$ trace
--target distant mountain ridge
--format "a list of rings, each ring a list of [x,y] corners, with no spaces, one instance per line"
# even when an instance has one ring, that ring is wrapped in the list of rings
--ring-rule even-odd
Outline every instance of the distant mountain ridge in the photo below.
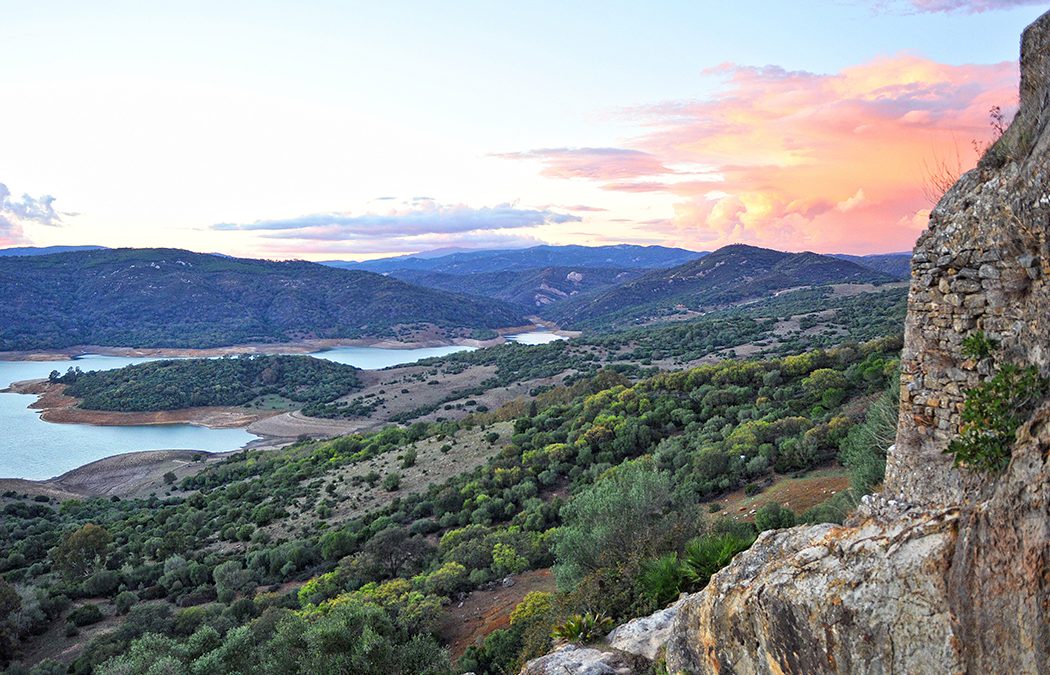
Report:
[[[573,298],[545,310],[542,315],[569,327],[595,327],[685,311],[699,311],[765,297],[774,292],[805,286],[844,283],[883,283],[897,281],[894,277],[840,258],[810,252],[790,253],[739,244],[721,248],[700,259],[666,270],[656,270],[614,288]]]
[[[860,256],[844,254],[832,254],[832,257],[850,261],[900,279],[909,279],[911,272],[911,253],[907,252],[897,253],[877,254]]]
[[[560,246],[544,245],[521,249],[514,249],[454,252],[446,255],[419,254],[359,262],[347,261],[326,261],[321,264],[348,269],[356,269],[381,273],[389,273],[399,270],[407,270],[462,274],[534,269],[553,267],[577,267],[627,269],[651,269],[672,267],[703,257],[706,253],[677,248],[622,244],[603,246],[590,246],[572,245]]]
[[[57,253],[75,252],[106,249],[106,247],[91,245],[84,245],[80,246],[59,246],[37,247],[18,247],[4,248],[0,249],[0,257],[29,256],[49,255]]]
[[[435,325],[447,335],[526,324],[520,308],[501,301],[414,286],[393,278],[362,271],[337,269],[302,261],[279,262],[225,257],[173,249],[104,249],[47,255],[0,258],[0,350],[55,348],[77,345],[200,347],[313,338],[399,337],[399,327]]]
[[[473,294],[511,302],[532,310],[566,300],[579,294],[608,288],[625,282],[644,274],[644,269],[630,269],[575,267],[548,267],[521,271],[513,270],[459,274],[414,270],[395,270],[389,275],[410,283],[426,287]]]

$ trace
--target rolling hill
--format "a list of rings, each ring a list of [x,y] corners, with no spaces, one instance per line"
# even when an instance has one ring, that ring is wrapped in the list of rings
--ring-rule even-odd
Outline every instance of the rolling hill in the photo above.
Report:
[[[653,271],[614,288],[579,296],[544,309],[543,316],[573,328],[606,326],[627,323],[689,311],[700,311],[766,297],[778,291],[807,286],[840,283],[882,283],[896,281],[894,277],[835,257],[811,253],[788,253],[744,245],[729,245],[702,258],[671,269]]]
[[[361,271],[341,270],[302,261],[276,262],[201,254],[175,249],[111,249],[38,256],[0,258],[0,350],[23,350],[81,345],[197,347],[316,338],[396,337],[404,326],[433,326],[446,335],[525,324],[520,308],[498,301],[414,286],[389,277]]]
[[[4,248],[0,249],[0,257],[49,255],[59,253],[84,251],[104,249],[106,247],[90,245],[82,246],[59,246],[37,247],[18,247]]]
[[[605,246],[583,246],[575,245],[559,246],[543,245],[522,249],[454,252],[446,255],[419,254],[361,262],[329,261],[322,263],[329,266],[383,273],[406,270],[461,274],[540,269],[550,267],[579,267],[625,269],[646,269],[669,268],[702,257],[705,253],[676,248],[622,244]]]
[[[598,291],[626,282],[643,274],[644,270],[628,269],[573,267],[548,267],[536,269],[458,274],[412,270],[399,270],[389,273],[394,277],[416,285],[456,292],[464,292],[514,303],[532,309],[563,301],[582,293]]]
[[[843,254],[834,254],[832,257],[850,261],[871,269],[902,279],[910,279],[911,269],[911,252],[907,253],[898,253],[878,254],[859,256]]]

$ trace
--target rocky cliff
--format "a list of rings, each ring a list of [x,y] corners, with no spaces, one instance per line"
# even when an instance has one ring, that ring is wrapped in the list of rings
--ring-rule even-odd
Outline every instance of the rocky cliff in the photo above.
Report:
[[[670,673],[916,673],[921,672],[1050,673],[1050,402],[1042,403],[1018,432],[1009,467],[1000,475],[955,468],[944,450],[958,433],[965,392],[993,370],[991,361],[965,358],[961,342],[977,330],[999,342],[1001,360],[1034,365],[1050,375],[1050,251],[1046,250],[1050,220],[1050,12],[1029,27],[1022,38],[1020,111],[1005,134],[941,199],[915,249],[902,366],[901,408],[896,446],[890,449],[884,493],[868,498],[846,526],[819,525],[762,534],[754,546],[713,578],[707,589],[681,603],[665,653]]]

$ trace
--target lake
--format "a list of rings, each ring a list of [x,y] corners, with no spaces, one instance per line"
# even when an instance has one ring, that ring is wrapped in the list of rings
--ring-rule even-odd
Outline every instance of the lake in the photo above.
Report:
[[[505,336],[507,340],[521,344],[528,345],[540,345],[567,339],[549,331],[534,331],[513,335],[509,335]]]
[[[0,392],[0,478],[46,479],[102,458],[128,452],[158,449],[194,449],[215,452],[234,450],[257,438],[243,429],[215,429],[187,424],[127,426],[103,426],[49,423],[40,418],[39,412],[26,407],[36,400],[35,396]],[[80,358],[50,361],[0,361],[0,390],[17,381],[46,378],[53,369],[63,373],[70,367],[78,367],[85,371],[113,369],[157,359],[87,355]],[[347,347],[318,352],[314,356],[367,369],[376,369],[449,354],[470,348],[450,346],[418,349],[386,349],[362,347]]]

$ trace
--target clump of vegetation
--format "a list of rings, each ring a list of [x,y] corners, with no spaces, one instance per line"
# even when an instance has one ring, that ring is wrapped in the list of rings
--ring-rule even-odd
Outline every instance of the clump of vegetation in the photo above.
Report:
[[[617,621],[652,612],[662,600],[698,587],[754,537],[753,525],[706,521],[707,502],[743,487],[827,464],[862,418],[861,405],[885,390],[894,376],[900,340],[894,338],[762,360],[728,361],[633,380],[595,364],[596,372],[515,403],[456,422],[419,423],[325,440],[303,440],[276,451],[241,451],[177,480],[173,497],[68,500],[60,505],[7,495],[0,530],[0,597],[0,659],[7,665],[53,629],[60,631],[70,608],[91,599],[113,625],[111,630],[86,630],[72,672],[245,672],[244,654],[254,672],[439,672],[452,670],[432,631],[441,606],[508,574],[553,567],[562,591],[532,599],[511,622],[469,649],[456,668],[478,672],[517,672],[522,662],[549,649],[552,629],[576,614],[603,615]],[[381,484],[420,442],[457,449],[462,434],[497,434],[489,463],[432,486],[408,480],[392,498],[356,519],[331,508],[341,483]],[[643,573],[669,552],[660,591],[650,592]],[[358,476],[350,467],[384,456],[383,469]],[[307,581],[298,592],[284,590],[291,581]]]
[[[573,614],[562,623],[554,627],[551,633],[552,638],[558,641],[569,642],[589,642],[601,638],[611,630],[615,623],[609,618],[599,613],[588,612],[580,614]]]
[[[946,452],[954,457],[954,465],[984,472],[1000,472],[1008,466],[1017,430],[1028,417],[1036,405],[1048,393],[1048,381],[1040,375],[1034,366],[1021,366],[1010,363],[1001,365],[995,375],[967,391],[961,418],[960,435],[950,443]]]
[[[321,403],[349,393],[359,387],[358,368],[308,356],[270,355],[243,355],[213,359],[182,359],[153,361],[113,370],[84,372],[72,368],[63,375],[53,371],[50,380],[68,385],[64,393],[82,399],[79,405],[85,409],[123,411],[160,411],[202,406],[242,406],[261,396],[274,395],[300,403]]]
[[[990,357],[998,346],[998,341],[989,337],[982,331],[976,331],[965,338],[961,345],[962,354],[970,358],[981,360]]]

